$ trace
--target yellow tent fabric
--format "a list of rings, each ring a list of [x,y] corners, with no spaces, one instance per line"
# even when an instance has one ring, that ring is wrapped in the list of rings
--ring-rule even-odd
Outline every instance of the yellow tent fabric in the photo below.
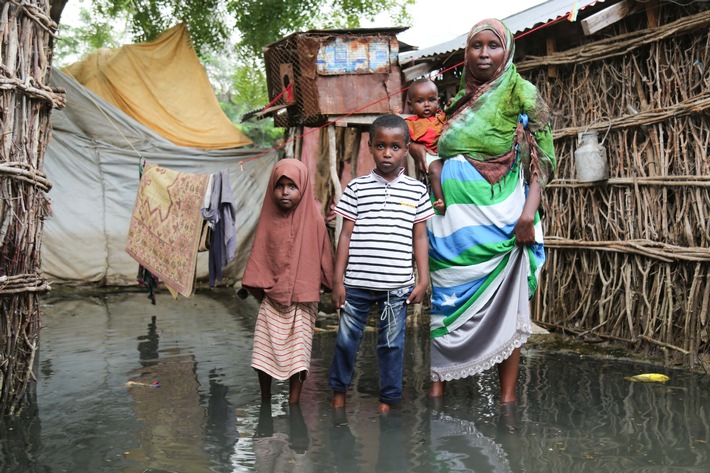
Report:
[[[128,45],[109,50],[98,50],[81,61],[66,67],[63,71],[88,88],[142,124],[179,146],[202,149],[223,149],[240,147],[253,143],[250,139],[235,127],[221,109],[205,71],[195,53],[184,24],[180,24],[162,33],[155,41]]]

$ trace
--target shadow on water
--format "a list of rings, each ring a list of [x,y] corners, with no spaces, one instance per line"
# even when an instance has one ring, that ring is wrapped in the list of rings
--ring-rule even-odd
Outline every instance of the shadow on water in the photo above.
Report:
[[[260,404],[257,377],[249,366],[253,325],[258,306],[253,299],[239,300],[231,290],[218,290],[176,300],[164,295],[154,307],[139,293],[108,294],[103,297],[48,299],[44,303],[36,401],[20,417],[0,419],[0,472],[330,472],[623,472],[706,472],[710,459],[710,377],[623,361],[602,360],[529,348],[523,349],[517,405],[499,406],[496,371],[450,384],[445,399],[428,400],[428,340],[425,328],[408,332],[405,368],[405,401],[388,416],[377,414],[377,373],[373,331],[366,332],[346,409],[331,409],[327,378],[335,336],[332,330],[318,330],[314,341],[312,367],[299,407],[287,405],[287,383],[276,384],[271,404]],[[671,376],[666,384],[629,382],[625,377],[652,370]]]

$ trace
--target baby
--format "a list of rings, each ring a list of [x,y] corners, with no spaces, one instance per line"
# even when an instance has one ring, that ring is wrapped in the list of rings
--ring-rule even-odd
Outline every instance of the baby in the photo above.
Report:
[[[437,153],[437,145],[442,128],[446,120],[445,114],[439,107],[438,89],[434,82],[427,78],[421,78],[412,82],[409,88],[407,101],[414,115],[406,119],[409,129],[412,142],[422,144],[426,149],[425,162],[419,164],[428,173],[434,200],[433,207],[442,216],[445,212],[446,206],[444,200],[440,177],[443,164]]]

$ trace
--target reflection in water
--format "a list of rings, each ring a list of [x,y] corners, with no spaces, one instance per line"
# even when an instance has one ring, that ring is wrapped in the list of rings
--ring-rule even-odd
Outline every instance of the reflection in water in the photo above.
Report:
[[[556,356],[551,364],[542,354],[531,353],[525,371],[525,418],[521,425],[521,435],[523,439],[532,434],[538,435],[537,450],[526,439],[525,449],[535,462],[547,462],[554,471],[597,471],[606,465],[614,465],[620,471],[706,471],[710,458],[708,444],[710,437],[709,398],[702,392],[707,392],[708,378],[681,372],[665,372],[672,380],[664,384],[628,382],[625,377],[649,370],[648,366],[634,367],[628,363],[590,360],[573,356]]]
[[[268,438],[272,437],[274,432],[273,423],[273,418],[271,404],[269,403],[263,403],[259,410],[259,417],[257,427],[256,426],[255,438]]]
[[[52,472],[51,468],[39,461],[33,460],[41,449],[41,428],[40,421],[35,408],[31,406],[30,411],[26,410],[17,416],[0,417],[0,471],[7,472]]]
[[[348,425],[344,408],[334,409],[335,413],[333,424],[329,429],[330,437],[330,444],[333,455],[335,467],[335,471],[342,472],[359,472],[356,456],[356,452],[361,449],[356,445],[356,440],[351,431]]]
[[[300,405],[289,405],[289,427],[290,447],[296,454],[302,454],[306,452],[310,444],[310,438],[307,426],[304,420]]]
[[[140,363],[144,368],[156,364],[159,357],[159,335],[157,329],[156,316],[152,316],[150,324],[148,326],[148,331],[147,335],[142,335],[138,337],[139,342],[138,345],[138,350],[140,355],[139,359]]]
[[[146,464],[149,469],[159,471],[173,471],[208,472],[209,457],[203,442],[203,433],[206,429],[206,414],[200,403],[194,355],[182,353],[180,347],[173,347],[164,351],[160,362],[151,362],[147,368],[141,359],[142,368],[131,371],[129,391],[134,400],[134,410],[136,419],[142,427],[135,436],[140,446],[127,452],[125,457],[139,462],[140,466],[124,468],[126,473],[145,472]],[[155,316],[151,322],[155,325]],[[155,347],[157,352],[157,337]]]
[[[235,406],[231,405],[228,399],[229,390],[223,383],[224,374],[219,374],[217,369],[211,369],[209,373],[209,390],[207,398],[207,422],[206,435],[208,452],[212,457],[212,461],[222,465],[227,465],[239,437],[239,433],[236,426],[237,422]]]
[[[506,453],[500,444],[478,431],[474,422],[450,416],[442,412],[433,411],[431,417],[431,449],[436,459],[437,467],[434,471],[440,472],[459,471],[475,471],[479,473],[508,473],[512,472]]]
[[[44,307],[36,402],[23,416],[0,421],[0,472],[215,472],[291,472],[422,473],[451,471],[532,473],[607,472],[706,472],[710,457],[710,377],[619,361],[602,361],[567,355],[523,349],[517,405],[500,407],[495,370],[452,384],[445,398],[437,401],[428,400],[428,340],[426,327],[408,331],[403,403],[388,416],[378,415],[378,378],[375,352],[365,351],[358,356],[356,374],[345,409],[331,409],[327,376],[335,339],[333,331],[320,331],[315,335],[311,367],[299,406],[288,406],[288,383],[275,383],[272,404],[261,405],[257,378],[249,365],[254,319],[259,305],[252,299],[240,300],[230,291],[212,291],[186,299],[162,298],[155,307],[146,302],[142,294],[111,294],[98,298],[54,301]],[[651,371],[671,376],[666,384],[631,383],[623,377]],[[366,331],[362,346],[374,346],[376,333]],[[159,380],[160,388],[149,386]]]
[[[287,405],[288,412],[284,415],[279,415],[274,419],[271,406],[268,402],[260,406],[258,423],[255,434],[253,445],[256,460],[255,471],[262,473],[291,472],[310,472],[317,471],[311,457],[307,453],[310,441],[308,431],[299,405]]]
[[[405,446],[402,413],[396,411],[384,416],[380,416],[379,421],[379,443],[377,461],[375,472],[402,472],[407,471],[407,466],[405,454]]]

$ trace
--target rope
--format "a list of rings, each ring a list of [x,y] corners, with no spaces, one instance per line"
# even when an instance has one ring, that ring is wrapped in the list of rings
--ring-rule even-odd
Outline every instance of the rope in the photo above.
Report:
[[[290,84],[280,93],[270,102],[262,109],[262,113],[263,112],[275,104],[283,95],[287,93],[287,102],[291,102],[292,100],[292,93],[291,95],[292,84]]]
[[[139,160],[143,158],[142,154],[135,148],[128,138],[124,135],[120,129],[110,117],[106,113],[103,108],[99,105],[91,94],[89,94],[89,98],[91,101],[102,114],[107,121],[112,125],[121,136],[135,153],[139,159]],[[66,74],[70,76],[75,82],[80,83],[70,71],[66,70]]]
[[[238,165],[241,171],[244,171],[244,164],[264,156],[275,150],[280,149],[291,143],[296,141],[347,118],[383,101],[388,99],[392,96],[406,92],[409,88],[408,86],[389,94],[377,100],[328,122],[305,133],[296,136],[286,141],[239,162]],[[139,158],[143,158],[141,154],[132,144],[94,99],[94,97],[89,98],[133,150]],[[569,17],[569,15],[565,14],[552,21],[539,26],[519,35],[514,38],[519,39],[535,31],[552,25]],[[289,102],[291,98],[292,83],[289,85],[261,110],[263,111],[274,105],[284,94],[288,93]],[[433,72],[428,75],[430,79],[463,65],[464,61],[458,63],[443,70]],[[580,9],[583,9],[598,2],[598,0],[589,3]],[[66,73],[78,82],[76,78],[68,71]],[[227,169],[236,169],[236,166]]]
[[[0,276],[0,295],[14,294],[28,292],[46,292],[50,290],[50,285],[46,279],[39,277],[35,274],[18,274],[20,275],[8,276]]]
[[[341,116],[318,127],[314,128],[307,132],[290,139],[280,144],[266,150],[256,155],[246,159],[240,162],[240,166],[252,160],[256,159],[265,155],[272,151],[282,148],[291,143],[320,130],[337,122],[356,114],[393,96],[404,92],[408,90],[409,86],[408,86],[385,96],[353,111]],[[443,70],[430,73],[428,77],[432,78],[442,74],[462,65],[463,65],[463,61]]]
[[[5,175],[10,176],[16,180],[26,182],[47,192],[51,189],[52,185],[43,172],[33,168],[28,164],[16,162],[7,162],[3,163],[0,163],[0,176]]]
[[[245,163],[263,156],[270,152],[284,147],[288,144],[294,142],[335,123],[351,116],[385,100],[393,96],[408,91],[409,85],[393,93],[387,95],[377,100],[358,109],[341,116],[334,120],[326,123],[307,132],[292,138],[282,143],[244,160],[240,161],[239,165],[242,171]],[[522,38],[534,32],[552,25],[564,20],[573,21],[568,14],[560,16],[553,20],[514,37],[515,40]],[[443,70],[433,72],[428,75],[430,79],[463,65],[464,61],[458,63]],[[290,88],[291,84],[268,105],[263,109],[266,109],[282,96],[284,92]],[[582,7],[577,10],[582,10],[599,2],[599,0],[589,2]]]
[[[393,324],[396,320],[394,310],[391,305],[389,299],[390,295],[390,291],[387,291],[387,300],[384,305],[380,320],[385,321],[387,325],[386,340],[387,338],[387,347],[390,348],[391,347],[390,334]]]

